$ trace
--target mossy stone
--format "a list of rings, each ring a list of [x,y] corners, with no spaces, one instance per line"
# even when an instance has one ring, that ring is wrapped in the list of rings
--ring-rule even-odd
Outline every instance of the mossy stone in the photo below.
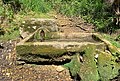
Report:
[[[86,47],[84,51],[85,53],[83,55],[83,59],[84,59],[82,64],[80,64],[80,68],[79,75],[80,76],[82,81],[98,81],[99,79],[99,75],[97,69],[96,63],[94,59],[95,49],[96,51],[96,46],[94,45],[90,45],[86,46]]]
[[[17,52],[21,57],[21,55],[34,54],[32,55],[36,54],[35,55],[47,56],[52,58],[61,56],[61,55],[65,53],[67,51],[64,49],[58,49],[54,47],[49,45],[50,46],[39,45],[41,46],[31,45],[20,45],[16,47]]]
[[[72,75],[72,76],[76,76],[78,73],[79,77],[80,75],[81,81],[98,81],[100,79],[97,69],[96,62],[94,61],[94,57],[96,46],[94,45],[87,44],[89,45],[84,46],[84,50],[82,52],[76,53],[76,54],[71,61],[71,62],[64,65],[66,67],[69,69]],[[82,53],[83,57],[83,62],[79,61],[81,60],[80,57]]]
[[[109,80],[114,78],[115,77],[119,74],[118,72],[120,68],[120,65],[119,64],[115,62],[115,59],[113,55],[112,57],[112,55],[105,52],[103,52],[99,51],[98,64],[98,69],[101,80],[102,81],[109,81]]]

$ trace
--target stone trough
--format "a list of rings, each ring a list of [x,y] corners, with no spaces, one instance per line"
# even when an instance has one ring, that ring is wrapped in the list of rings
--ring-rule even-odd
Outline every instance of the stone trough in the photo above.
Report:
[[[94,45],[98,48],[96,49],[104,50],[105,48],[104,43],[95,41],[92,37],[92,34],[94,33],[83,33],[75,32],[67,34],[68,33],[59,32],[58,29],[57,24],[55,24],[55,20],[51,19],[33,19],[29,19],[31,20],[27,20],[22,23],[21,27],[25,28],[23,29],[25,30],[29,28],[31,25],[31,29],[35,29],[33,30],[35,31],[27,30],[29,33],[29,35],[27,36],[18,43],[16,47],[17,55],[20,61],[21,60],[32,62],[42,62],[46,61],[51,62],[62,62],[67,60],[71,60],[74,54],[78,52],[82,52],[84,49],[84,47],[90,44],[90,45]],[[44,42],[40,42],[41,36],[40,38],[40,34],[39,34],[41,30],[44,30],[45,32],[45,38]],[[36,29],[33,28],[36,27]],[[45,31],[48,30],[50,31]]]

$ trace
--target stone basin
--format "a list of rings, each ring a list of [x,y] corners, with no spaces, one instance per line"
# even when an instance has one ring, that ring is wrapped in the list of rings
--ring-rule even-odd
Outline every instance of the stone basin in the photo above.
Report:
[[[101,42],[95,41],[92,36],[94,34],[92,33],[73,32],[61,32],[57,30],[59,29],[58,27],[55,20],[53,19],[31,19],[29,20],[25,20],[22,24],[23,28],[25,27],[27,28],[23,30],[33,29],[35,30],[29,31],[29,34],[17,44],[16,48],[17,56],[18,60],[21,60],[31,62],[46,62],[44,61],[51,62],[62,62],[67,60],[71,60],[76,53],[84,51],[84,47],[86,47],[88,45],[92,45],[96,46],[96,49],[103,50],[105,50],[105,44]],[[42,29],[45,33],[44,41],[42,42],[40,42],[41,37],[40,34],[40,33]]]
[[[30,62],[42,62],[46,61],[51,62],[62,62],[67,60],[71,60],[73,56],[75,53],[84,51],[84,47],[86,47],[88,45],[92,45],[96,46],[96,48],[100,50],[103,50],[107,49],[104,47],[106,47],[104,43],[96,41],[92,38],[92,33],[85,33],[87,34],[83,33],[72,33],[68,34],[57,32],[52,32],[52,34],[50,33],[48,34],[51,34],[48,40],[46,37],[44,42],[40,42],[40,40],[39,39],[35,39],[34,36],[38,31],[39,33],[39,29],[37,30],[33,33],[31,34],[27,37],[17,44],[16,48],[17,56],[19,59],[20,60],[24,60]]]

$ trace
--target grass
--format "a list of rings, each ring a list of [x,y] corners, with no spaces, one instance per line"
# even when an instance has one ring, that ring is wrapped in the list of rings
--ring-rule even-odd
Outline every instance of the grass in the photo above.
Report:
[[[116,39],[114,38],[109,35],[104,34],[103,37],[109,41],[110,41],[110,43],[119,48],[120,48],[120,43],[114,40]]]
[[[0,41],[2,41],[13,40],[19,37],[19,31],[17,31],[19,30],[15,31],[11,33],[7,33],[3,35],[0,36]]]
[[[20,0],[20,2],[24,5],[22,6],[26,9],[25,10],[29,11],[33,10],[31,11],[39,12],[46,13],[50,11],[52,9],[50,4],[49,4],[43,0]]]
[[[33,0],[35,1],[31,0],[20,0],[21,3],[23,3],[22,6],[21,12],[20,10],[19,13],[15,14],[9,6],[5,5],[4,4],[5,8],[4,10],[2,3],[0,5],[0,15],[3,16],[5,15],[5,20],[3,21],[6,21],[7,19],[7,25],[6,24],[6,23],[3,23],[3,27],[1,24],[0,29],[0,31],[1,31],[4,32],[4,35],[1,34],[1,32],[0,33],[0,41],[2,40],[6,40],[17,39],[15,38],[19,37],[19,28],[21,24],[21,21],[22,23],[25,19],[36,18],[53,18],[53,14],[52,16],[53,12],[51,10],[50,12],[51,6],[42,0]],[[11,22],[8,21],[9,20],[11,20]]]
[[[73,0],[75,1],[71,0],[73,1],[69,0],[61,1],[62,0],[58,0],[54,1],[50,4],[53,4],[56,8],[57,6],[57,12],[58,12],[71,17],[76,16],[83,16],[81,17],[87,21],[87,22],[92,23],[98,28],[95,29],[100,30],[104,30],[105,27],[109,26],[109,24],[113,21],[111,21],[112,19],[111,18],[113,17],[113,13],[110,12],[110,6],[109,6],[102,1],[104,0]]]

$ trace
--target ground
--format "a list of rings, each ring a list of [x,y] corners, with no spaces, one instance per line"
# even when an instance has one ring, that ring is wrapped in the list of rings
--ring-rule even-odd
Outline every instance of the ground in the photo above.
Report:
[[[5,48],[1,49],[0,56],[0,81],[25,81],[23,80],[28,81],[65,81],[63,80],[68,81],[72,81],[72,79],[71,78],[68,70],[63,68],[58,65],[42,65],[26,64],[22,65],[21,63],[20,65],[16,62],[15,47],[16,41],[8,41],[0,44]]]

